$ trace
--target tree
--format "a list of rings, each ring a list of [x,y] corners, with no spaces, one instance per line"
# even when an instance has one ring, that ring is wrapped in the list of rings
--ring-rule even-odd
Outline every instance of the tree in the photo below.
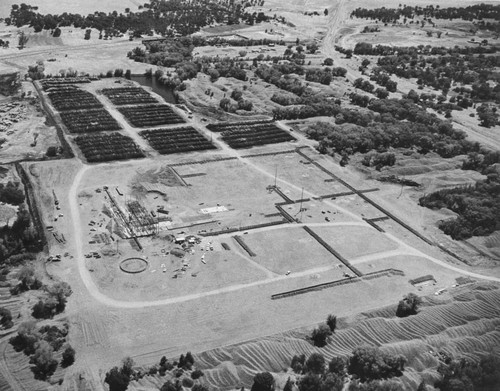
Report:
[[[4,329],[8,329],[12,327],[13,326],[12,317],[11,311],[9,309],[2,307],[0,307],[0,324]]]
[[[399,317],[405,317],[417,314],[418,308],[422,301],[420,297],[413,293],[409,293],[399,302],[396,314]]]
[[[419,388],[418,386],[417,391],[427,391],[427,389],[426,385],[424,381],[423,381],[419,384]]]
[[[119,368],[115,366],[110,371],[106,373],[105,381],[109,386],[109,391],[126,391],[130,382],[130,378],[122,372]]]
[[[385,379],[397,376],[401,376],[406,362],[405,356],[397,355],[391,355],[383,353],[379,348],[368,346],[362,346],[354,349],[352,356],[349,359],[348,372],[358,378],[363,382],[372,380]]]
[[[206,385],[199,384],[195,384],[191,389],[191,391],[209,391],[208,387],[204,386]]]
[[[289,376],[288,378],[283,389],[283,391],[293,391],[293,384]]]
[[[330,66],[331,66],[335,63],[334,62],[332,58],[327,58],[323,61],[323,65]]]
[[[378,87],[374,92],[378,99],[384,99],[388,97],[389,96],[389,92],[384,88],[382,88]]]
[[[275,382],[273,376],[268,372],[263,372],[255,375],[254,380],[254,382],[252,386],[251,391],[274,391],[275,386]]]
[[[55,146],[50,146],[47,148],[46,155],[48,157],[55,157],[57,154],[57,147]]]
[[[19,49],[24,49],[29,39],[29,37],[23,32],[21,32],[18,39],[18,43]]]
[[[197,369],[193,371],[192,370],[191,377],[194,381],[195,380],[203,376],[204,376],[204,375],[203,371],[202,371],[198,369]]]
[[[321,374],[324,372],[325,368],[325,360],[323,356],[319,353],[312,353],[309,357],[305,363],[305,368],[306,372],[311,372],[317,374]]]
[[[168,380],[168,381],[164,383],[160,389],[160,391],[180,391],[182,390],[182,386],[178,383],[179,384],[174,384],[172,381]]]
[[[34,289],[39,289],[42,285],[41,281],[38,279],[38,275],[36,274],[33,266],[29,266],[27,265],[22,268],[17,274],[17,278],[19,281],[19,288],[21,292]]]
[[[491,108],[489,104],[483,104],[476,108],[476,110],[477,114],[480,121],[480,125],[487,128],[498,125],[498,116],[496,108]]]
[[[67,367],[73,364],[75,360],[75,351],[72,347],[72,346],[68,344],[62,354],[62,359],[61,363],[62,367]]]
[[[337,318],[335,315],[331,314],[329,315],[328,315],[326,323],[330,329],[332,333],[336,331],[335,330],[337,325]]]
[[[322,383],[320,391],[342,391],[344,386],[344,378],[332,373],[328,373],[322,380]]]
[[[329,327],[325,324],[320,324],[318,327],[313,330],[311,337],[315,346],[322,347],[326,345],[327,341],[327,339],[332,333]]]
[[[344,377],[346,373],[346,360],[341,357],[335,356],[331,359],[331,360],[328,365],[328,371],[341,377]]]
[[[299,356],[298,355],[294,355],[292,359],[291,364],[290,366],[295,373],[301,373],[304,367],[305,361],[305,355],[303,354]]]
[[[36,329],[36,321],[29,321],[23,322],[18,326],[17,335],[9,340],[10,344],[13,346],[16,351],[24,351],[25,355],[30,355],[34,353],[35,349],[35,344],[39,341],[40,335]]]
[[[329,12],[327,8],[325,8],[324,13],[325,16],[327,16]]]
[[[304,376],[301,379],[299,383],[299,390],[302,391],[320,391],[321,389],[322,381],[321,383],[321,379],[318,375],[311,373],[309,373]]]
[[[135,363],[131,357],[125,357],[122,361],[122,365],[121,372],[128,377],[129,377],[132,375],[133,371],[133,367]]]
[[[57,361],[54,356],[53,348],[46,341],[42,340],[36,344],[34,355],[30,358],[30,363],[35,365],[32,369],[35,375],[35,379],[44,380],[51,376],[54,372],[57,367]]]

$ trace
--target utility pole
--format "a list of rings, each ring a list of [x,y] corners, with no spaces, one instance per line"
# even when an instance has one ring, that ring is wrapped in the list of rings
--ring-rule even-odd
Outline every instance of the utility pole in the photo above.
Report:
[[[277,179],[278,165],[276,165],[275,170],[275,175],[274,186],[276,189],[277,183]]]

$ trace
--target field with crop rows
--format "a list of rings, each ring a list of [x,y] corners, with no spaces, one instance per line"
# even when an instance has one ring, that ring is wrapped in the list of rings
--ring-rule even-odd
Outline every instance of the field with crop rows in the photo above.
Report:
[[[88,162],[98,162],[136,158],[144,157],[144,154],[132,139],[119,133],[114,132],[112,133],[85,135],[77,136],[74,140],[84,155]]]
[[[104,108],[97,98],[91,93],[77,88],[69,88],[61,86],[62,87],[50,88],[48,92],[48,95],[55,109],[59,111],[79,110],[83,109]],[[67,86],[71,87],[75,86]]]
[[[158,104],[159,105],[145,105],[129,107],[122,107],[118,109],[125,117],[130,124],[135,127],[142,127],[162,125],[177,124],[186,122],[170,107],[171,106]]]
[[[222,140],[234,149],[247,148],[255,146],[278,143],[297,140],[286,131],[280,128],[273,121],[253,121],[251,122],[239,122],[227,123],[211,124],[206,127],[213,132],[218,132],[222,134]]]
[[[110,130],[119,130],[121,127],[114,118],[110,115],[108,111],[104,109],[94,109],[78,111],[69,111],[60,113],[63,122],[71,133],[77,133],[92,132]]]
[[[158,103],[158,101],[153,97],[145,90],[139,87],[122,87],[120,88],[107,88],[102,90],[102,93],[115,105],[119,106],[124,105],[143,104]]]
[[[40,83],[42,86],[44,90],[48,90],[50,88],[58,86],[64,86],[62,85],[68,86],[72,84],[90,83],[93,80],[95,80],[95,78],[87,77],[69,77],[65,78],[50,78],[41,80]]]
[[[211,149],[215,149],[215,146],[203,136],[193,127],[181,127],[177,128],[164,128],[140,131],[140,135],[147,140],[150,145],[161,154],[169,154],[181,152],[197,151]]]

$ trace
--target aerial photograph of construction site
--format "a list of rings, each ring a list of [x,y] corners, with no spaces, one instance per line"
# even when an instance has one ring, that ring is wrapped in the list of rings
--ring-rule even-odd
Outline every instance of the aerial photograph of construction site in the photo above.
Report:
[[[351,0],[87,0],[32,0],[28,3],[0,0],[0,391],[500,391],[500,2],[473,0]]]

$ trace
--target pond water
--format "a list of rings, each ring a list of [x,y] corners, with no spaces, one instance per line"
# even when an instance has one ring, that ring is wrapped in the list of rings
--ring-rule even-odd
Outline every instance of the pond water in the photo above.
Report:
[[[176,104],[177,102],[174,93],[173,89],[157,82],[156,78],[154,76],[149,78],[144,75],[131,75],[131,80],[135,81],[139,83],[144,86],[151,87],[154,92],[163,97],[163,98],[167,103]]]

